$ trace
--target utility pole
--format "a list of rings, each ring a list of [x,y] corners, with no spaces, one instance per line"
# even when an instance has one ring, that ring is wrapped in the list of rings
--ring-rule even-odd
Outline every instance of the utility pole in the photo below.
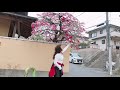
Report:
[[[107,11],[106,14],[106,25],[107,37],[107,47],[109,48],[107,48],[109,59],[108,57],[109,61],[109,72],[111,76],[112,74],[112,55],[111,51],[112,53],[111,48],[111,43],[110,45],[111,38],[110,34],[109,21],[109,15]]]

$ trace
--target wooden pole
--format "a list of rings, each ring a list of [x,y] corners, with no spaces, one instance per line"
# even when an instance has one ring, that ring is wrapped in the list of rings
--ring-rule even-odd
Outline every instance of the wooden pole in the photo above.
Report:
[[[15,37],[16,29],[16,21],[14,27],[12,37]]]
[[[20,30],[20,22],[18,20],[18,24],[17,27],[18,25],[17,31],[18,29],[18,39],[21,35]]]

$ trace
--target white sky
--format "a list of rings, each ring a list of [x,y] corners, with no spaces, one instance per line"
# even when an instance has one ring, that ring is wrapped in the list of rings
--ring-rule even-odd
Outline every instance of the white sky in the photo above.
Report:
[[[84,22],[85,24],[85,28],[87,28],[98,24],[103,23],[106,19],[106,13],[104,12],[68,12],[70,13],[74,16],[79,19],[80,22]],[[109,12],[109,17],[110,23],[116,25],[120,26],[120,19],[119,14],[120,16],[120,12]],[[28,16],[37,17],[37,14],[43,13],[41,12],[30,12],[29,11]],[[89,30],[93,29],[91,28],[87,29],[86,30],[86,31]],[[85,36],[88,36],[86,33]],[[95,28],[94,26],[93,28]]]

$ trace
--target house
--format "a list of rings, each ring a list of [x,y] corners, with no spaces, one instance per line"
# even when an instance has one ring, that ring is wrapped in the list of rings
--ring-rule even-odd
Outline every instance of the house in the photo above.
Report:
[[[89,39],[88,41],[89,38],[85,36],[79,36],[78,38],[80,42],[79,44],[79,48],[82,49],[87,48],[89,45]]]
[[[27,12],[0,12],[0,36],[9,37],[15,37],[16,32],[18,35],[18,37],[22,36],[26,38],[28,38],[31,34],[32,29],[31,28],[31,23],[37,20],[38,19],[33,17],[27,16]]]
[[[79,49],[83,49],[88,47],[89,42],[88,38],[89,39],[88,37],[84,36],[76,36],[76,40],[74,41],[77,42],[72,45],[72,48],[78,50]]]
[[[91,44],[102,50],[107,50],[107,42],[106,38],[107,34],[106,29],[106,25],[102,25],[100,26],[95,29],[91,30],[87,32],[89,35],[89,40],[92,40],[94,42]],[[114,24],[109,24],[110,33],[111,37],[110,43],[113,48],[119,47],[120,45],[120,26],[112,25]]]
[[[81,36],[79,37],[80,43],[86,43],[86,44],[90,41],[88,40],[89,38],[85,36]]]

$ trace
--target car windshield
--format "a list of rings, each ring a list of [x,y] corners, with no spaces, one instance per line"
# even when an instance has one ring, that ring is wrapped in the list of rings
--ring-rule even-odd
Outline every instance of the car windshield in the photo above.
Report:
[[[72,54],[74,57],[78,57],[79,56],[78,53],[74,53]]]

